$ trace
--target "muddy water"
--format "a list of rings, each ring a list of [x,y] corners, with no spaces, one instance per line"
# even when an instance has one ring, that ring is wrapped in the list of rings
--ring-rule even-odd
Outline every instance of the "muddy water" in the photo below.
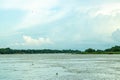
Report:
[[[75,54],[77,55],[65,54],[25,54],[19,55],[21,54],[16,54],[14,55],[0,55],[0,80],[120,80],[120,55],[85,55],[81,55]]]

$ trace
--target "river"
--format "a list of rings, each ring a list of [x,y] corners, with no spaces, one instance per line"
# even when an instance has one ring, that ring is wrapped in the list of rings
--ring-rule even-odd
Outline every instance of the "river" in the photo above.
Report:
[[[98,55],[100,54],[84,54],[86,55],[80,54],[15,54],[13,55],[0,55],[0,80],[120,80],[120,55],[115,54],[111,55],[104,54]]]

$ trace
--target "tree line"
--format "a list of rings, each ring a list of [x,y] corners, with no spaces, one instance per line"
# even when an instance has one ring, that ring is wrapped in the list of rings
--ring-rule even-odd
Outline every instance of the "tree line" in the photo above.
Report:
[[[70,50],[72,49],[66,50],[58,50],[44,49],[39,50],[29,49],[26,50],[22,49],[20,50],[7,48],[1,48],[0,50],[0,54],[34,54],[47,53],[81,53],[81,51],[79,50]]]
[[[109,53],[111,54],[118,53],[116,54],[120,53],[120,46],[115,46],[110,48],[103,50],[96,49],[98,50],[91,48],[89,48],[84,51],[76,50],[70,50],[72,49],[66,50],[58,50],[44,49],[37,49],[39,50],[31,49],[26,49],[28,50],[22,49],[20,50],[16,49],[4,48],[0,48],[0,54],[38,54],[43,53],[41,54],[48,53],[67,53],[80,54],[88,54],[95,53],[93,54],[97,53],[95,54],[102,53],[100,54]]]

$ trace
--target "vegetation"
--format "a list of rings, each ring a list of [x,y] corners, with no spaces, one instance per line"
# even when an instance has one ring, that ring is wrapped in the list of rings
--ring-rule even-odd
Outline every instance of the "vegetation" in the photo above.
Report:
[[[84,51],[90,53],[95,52],[95,49],[89,48]]]
[[[70,50],[72,49],[66,50],[54,50],[48,49],[36,50],[32,49],[24,50],[19,50],[7,48],[0,48],[0,54],[40,54],[49,53],[47,54],[52,53],[66,53],[79,54],[120,54],[120,46],[116,46],[103,50],[98,50],[100,49],[96,50],[91,48],[89,48],[84,51],[76,50]]]
[[[72,49],[66,50],[54,50],[48,49],[36,50],[32,49],[24,50],[19,50],[7,48],[1,48],[0,50],[0,54],[34,54],[47,53],[81,53],[81,51],[79,50],[70,50]]]
[[[120,52],[120,46],[115,46],[111,48],[104,50],[107,52]]]

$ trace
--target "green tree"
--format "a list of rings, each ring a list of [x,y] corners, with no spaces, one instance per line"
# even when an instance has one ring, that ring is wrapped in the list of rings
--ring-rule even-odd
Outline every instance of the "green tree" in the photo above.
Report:
[[[114,46],[114,47],[107,49],[104,51],[111,52],[119,52],[120,50],[120,46]]]
[[[95,52],[95,49],[89,48],[84,51],[90,53],[92,52]]]

